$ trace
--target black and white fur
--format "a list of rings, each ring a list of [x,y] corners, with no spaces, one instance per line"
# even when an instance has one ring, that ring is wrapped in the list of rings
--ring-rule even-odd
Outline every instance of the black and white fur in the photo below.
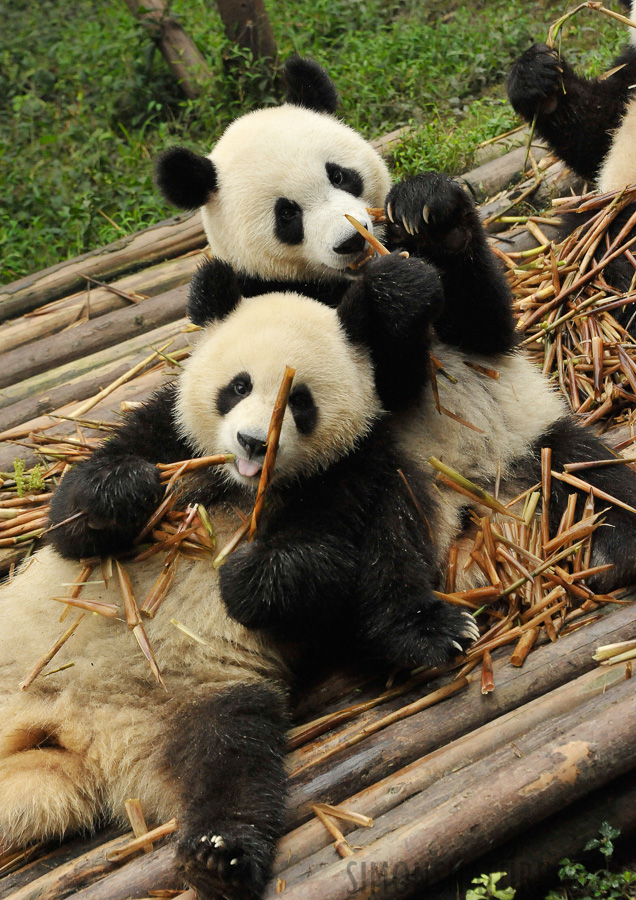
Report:
[[[404,249],[436,266],[443,284],[443,305],[434,323],[433,354],[454,378],[437,377],[441,405],[481,429],[477,432],[437,411],[429,383],[414,401],[403,380],[391,378],[391,366],[379,359],[376,371],[383,403],[394,412],[394,426],[404,449],[426,470],[429,457],[434,455],[484,486],[493,486],[500,468],[503,494],[509,498],[536,481],[541,446],[552,445],[554,466],[584,458],[606,458],[609,452],[597,439],[576,427],[563,399],[516,347],[510,292],[495,256],[491,252],[473,202],[457,183],[431,171],[391,186],[386,165],[368,143],[334,116],[338,96],[326,72],[310,60],[295,58],[287,63],[288,96],[282,107],[253,112],[234,121],[207,158],[179,148],[167,151],[157,162],[157,181],[165,196],[183,208],[199,205],[215,260],[205,266],[195,280],[188,310],[195,320],[203,318],[211,296],[222,294],[225,280],[233,268],[243,295],[249,296],[269,290],[300,291],[330,304],[342,296],[357,277],[348,267],[364,250],[343,215],[346,211],[370,226],[365,207],[384,205],[389,222],[380,235],[393,250]],[[596,539],[598,559],[617,561],[615,570],[597,581],[598,589],[608,589],[635,575],[634,521],[614,508]],[[441,556],[461,528],[464,501],[456,493],[443,492],[448,515],[436,538]],[[635,498],[633,474],[612,469],[593,472],[588,476],[611,492]],[[497,381],[480,375],[465,363],[494,368],[501,374]],[[287,226],[279,221],[280,209],[293,213]],[[428,356],[413,354],[420,367],[429,365]],[[562,512],[557,499],[551,508],[557,516]]]
[[[629,28],[630,41],[610,68],[616,70],[607,79],[588,79],[578,75],[563,57],[543,44],[535,44],[515,62],[508,76],[508,93],[513,108],[528,122],[536,121],[536,131],[549,145],[552,150],[583,178],[597,187],[601,193],[615,191],[636,182],[636,29]],[[628,290],[634,276],[634,269],[626,259],[621,257],[606,268],[607,279],[620,290]],[[614,237],[636,211],[635,203],[616,217],[609,234]],[[567,217],[566,231],[581,223],[575,215]],[[636,0],[631,1],[631,19],[636,23]],[[623,317],[631,317],[634,308],[628,306]],[[630,0],[620,0],[626,8],[630,8]]]
[[[377,393],[371,356],[393,355],[396,381],[405,365],[404,396],[418,392],[427,372],[409,359],[425,347],[429,324],[441,305],[441,286],[435,270],[419,261],[392,256],[370,264],[337,311],[299,294],[269,294],[243,301],[229,278],[219,306],[210,301],[199,342],[179,379],[131,414],[114,436],[66,475],[52,501],[52,545],[36,554],[0,592],[0,834],[6,847],[91,828],[104,817],[122,820],[126,797],[138,797],[150,823],[178,817],[177,851],[186,879],[205,897],[257,898],[267,881],[284,818],[287,650],[290,639],[311,637],[324,644],[335,627],[366,655],[395,664],[430,665],[462,652],[478,633],[472,616],[432,595],[439,562],[429,536],[445,513],[422,477],[398,451]],[[144,624],[169,692],[159,688],[124,621],[88,614],[55,659],[55,666],[74,665],[19,689],[20,680],[69,622],[57,624],[62,606],[51,598],[65,595],[78,573],[77,558],[126,550],[162,495],[155,463],[231,451],[237,462],[187,478],[179,504],[205,503],[221,549],[240,523],[235,507],[249,511],[255,495],[268,423],[286,363],[297,369],[268,500],[256,539],[233,553],[220,572],[209,562],[180,561],[176,580],[158,613]],[[158,556],[126,566],[140,604],[160,572],[162,561]],[[119,587],[95,577],[82,596],[121,605]],[[200,644],[170,624],[173,617],[199,636]],[[397,469],[403,471],[421,507],[415,505]],[[77,511],[83,516],[60,525]]]

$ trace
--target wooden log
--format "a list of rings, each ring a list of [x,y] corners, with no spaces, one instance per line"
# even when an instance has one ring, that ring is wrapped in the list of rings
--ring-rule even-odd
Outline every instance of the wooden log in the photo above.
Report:
[[[181,25],[177,18],[169,13],[163,0],[125,0],[127,6],[145,28],[151,39],[155,42],[184,93],[190,99],[195,99],[200,95],[202,87],[212,80],[212,75],[203,56]]]
[[[320,746],[316,748],[313,766],[291,777],[289,824],[294,827],[311,818],[311,805],[317,801],[340,803],[346,798],[375,783],[393,771],[543,694],[549,692],[594,668],[593,653],[597,645],[631,638],[636,620],[636,604],[625,606],[591,625],[533,652],[520,670],[508,665],[509,650],[500,651],[494,663],[496,691],[482,698],[479,684],[475,682],[452,700],[452,716],[448,702],[431,708],[393,725],[367,739],[359,746],[345,751],[320,765]],[[298,757],[293,755],[292,766]],[[436,687],[434,682],[426,690]],[[312,757],[305,753],[304,760]]]
[[[0,390],[0,410],[35,396],[52,390],[59,385],[64,384],[72,380],[80,380],[83,376],[90,377],[94,370],[111,365],[142,350],[146,350],[151,346],[159,346],[175,334],[179,334],[189,321],[184,317],[148,332],[126,340],[93,354],[88,354],[79,359],[15,383]]]
[[[152,331],[144,343],[144,347],[131,355],[94,369],[88,374],[63,382],[52,389],[27,398],[0,410],[0,428],[1,432],[75,402],[75,403],[93,396],[149,356],[153,347],[161,346],[156,337],[150,337],[158,332],[163,332],[163,343],[172,338],[174,342],[165,350],[168,354],[190,346],[189,336],[181,330],[187,322],[185,318]]]
[[[477,760],[455,769],[449,769],[426,786],[421,792],[397,806],[385,814],[374,817],[373,830],[358,829],[348,834],[348,840],[352,846],[363,848],[376,844],[401,828],[419,820],[431,810],[443,808],[448,802],[461,795],[468,797],[473,790],[478,791],[486,770],[495,773],[505,770],[509,766],[511,759],[529,755],[542,747],[554,736],[560,735],[595,712],[589,698],[583,697],[579,706],[553,718],[548,716],[526,731],[521,730],[515,737],[514,742],[494,743],[491,752],[485,754]],[[336,858],[330,848],[318,852],[296,865],[284,869],[279,875],[289,885],[301,884],[332,866]],[[604,691],[596,691],[594,696],[599,697],[614,690],[615,686],[624,685],[624,674]],[[463,859],[460,853],[454,861],[455,866],[462,863]],[[424,858],[415,861],[420,864],[428,862]]]
[[[88,415],[90,419],[117,424],[120,420],[121,402],[136,402],[145,399],[173,376],[169,371],[151,371],[141,375],[117,388],[115,392],[102,400]],[[16,457],[24,459],[29,467],[39,461],[34,452],[28,448],[12,444],[11,440],[21,440],[34,430],[55,428],[55,435],[75,434],[75,425],[71,422],[61,422],[52,416],[42,416],[3,435],[3,440],[0,444],[0,471],[10,470]],[[67,416],[72,415],[78,404],[75,402],[55,411],[55,414]]]
[[[68,897],[72,900],[128,900],[132,897],[140,897],[147,896],[148,892],[161,890],[172,891],[186,888],[183,877],[176,871],[174,843],[169,843],[148,854],[144,854],[102,878],[97,882],[73,892],[62,894],[57,900]],[[10,896],[5,900],[24,900],[20,897]]]
[[[405,820],[357,853],[354,860],[341,860],[306,879],[286,886],[285,900],[347,900],[352,897],[368,896],[368,874],[373,866],[386,873],[374,896],[399,900],[410,895],[414,889],[436,883],[459,863],[466,862],[576,800],[636,767],[636,743],[633,738],[636,721],[636,693],[629,679],[593,699],[555,723],[549,723],[531,732],[520,745],[521,759],[509,747],[494,770],[494,758],[487,757],[470,767],[454,781],[452,795],[438,806],[431,795],[425,805],[423,794],[416,813],[413,800],[400,811]],[[265,900],[275,897],[275,891],[270,888]]]
[[[69,362],[117,343],[137,334],[145,333],[159,326],[183,317],[187,295],[187,286],[182,286],[128,308],[113,312],[57,335],[46,338],[4,354],[0,360],[0,388],[17,382],[53,367]]]
[[[543,180],[538,184],[536,178],[531,178],[518,184],[514,191],[487,203],[481,205],[479,212],[487,231],[494,233],[504,230],[508,227],[506,223],[499,222],[496,217],[503,214],[507,211],[509,215],[515,215],[515,207],[510,208],[515,198],[528,191],[536,184],[536,188],[528,196],[528,201],[535,208],[540,209],[547,206],[552,197],[560,196],[567,193],[572,188],[577,191],[581,189],[583,181],[577,176],[560,161],[556,161],[543,171]]]
[[[51,870],[46,872],[34,878],[31,871],[45,869],[40,860],[0,882],[0,898],[15,900],[60,900],[95,880],[119,868],[120,864],[109,862],[106,857],[108,853],[121,847],[131,840],[132,835],[128,833],[107,841],[97,838],[90,842],[97,845]]]
[[[510,151],[460,176],[459,180],[469,186],[472,194],[480,202],[493,196],[506,188],[521,175],[527,153],[525,145]],[[537,162],[549,153],[548,147],[540,142],[533,142],[533,156]]]
[[[201,256],[196,252],[187,256],[164,262],[113,282],[110,287],[93,286],[57,301],[45,309],[5,322],[0,328],[0,354],[52,334],[57,333],[82,317],[93,319],[110,312],[130,306],[132,302],[114,292],[119,291],[132,295],[141,294],[146,297],[151,297],[188,283],[200,263]]]
[[[183,214],[164,221],[110,244],[28,276],[0,288],[0,322],[16,317],[86,287],[85,276],[105,280],[145,267],[155,262],[171,258],[203,247],[206,241],[199,213]]]
[[[376,820],[408,799],[444,779],[449,773],[458,771],[484,757],[497,748],[516,740],[521,735],[548,720],[553,721],[595,696],[624,680],[624,672],[618,667],[609,679],[597,668],[562,686],[498,718],[425,756],[343,801],[342,806],[345,810],[368,816]],[[331,839],[319,822],[313,819],[286,835],[281,843],[274,871],[285,879],[284,870],[291,870],[297,864],[331,845]],[[352,825],[343,829],[346,835],[356,827]]]
[[[504,871],[508,874],[505,884],[516,887],[515,900],[534,900],[542,896],[556,880],[556,872],[563,858],[579,856],[586,843],[597,835],[600,826],[605,820],[621,832],[621,841],[633,841],[636,834],[636,768],[625,775],[598,789],[541,823],[540,828],[532,828],[524,833],[521,840],[516,838],[498,847],[434,886],[432,890],[418,895],[420,900],[455,900],[459,896],[463,897],[471,884],[472,879],[485,872]],[[588,863],[596,859],[590,856]]]

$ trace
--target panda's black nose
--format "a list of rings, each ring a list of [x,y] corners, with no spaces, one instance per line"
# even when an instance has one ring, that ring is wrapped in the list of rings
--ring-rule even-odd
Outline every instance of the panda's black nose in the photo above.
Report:
[[[237,432],[237,438],[238,442],[248,455],[250,459],[255,456],[264,456],[266,449],[266,436],[262,433],[256,433],[252,434],[243,432]]]
[[[338,245],[332,248],[335,253],[344,255],[361,252],[365,246],[365,238],[357,232],[354,235]]]

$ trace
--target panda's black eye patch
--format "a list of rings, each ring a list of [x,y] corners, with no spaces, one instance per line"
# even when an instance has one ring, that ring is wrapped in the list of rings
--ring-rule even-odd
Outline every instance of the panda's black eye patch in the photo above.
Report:
[[[362,177],[357,171],[328,162],[326,165],[326,170],[330,183],[335,187],[351,194],[356,197],[361,197],[363,190],[363,181]]]
[[[249,373],[243,372],[238,374],[226,385],[218,391],[216,402],[216,408],[221,415],[226,415],[243,399],[251,393],[253,385]]]
[[[297,202],[284,198],[277,198],[274,209],[275,219],[275,233],[277,238],[283,243],[293,245],[302,243],[304,235],[302,209]]]
[[[318,408],[315,403],[311,390],[306,385],[302,384],[294,388],[291,393],[289,399],[289,407],[292,413],[297,429],[302,435],[308,435],[315,429],[318,417]]]

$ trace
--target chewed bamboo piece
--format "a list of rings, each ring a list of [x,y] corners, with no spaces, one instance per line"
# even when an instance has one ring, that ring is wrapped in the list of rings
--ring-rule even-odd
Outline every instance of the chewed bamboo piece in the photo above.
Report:
[[[161,839],[175,832],[178,828],[178,824],[176,818],[169,821],[133,839],[107,855],[107,859],[111,862],[117,862],[138,851],[144,849],[148,844]]]
[[[377,238],[373,235],[357,220],[352,216],[348,214],[344,214],[346,218],[365,239],[370,246],[380,255],[389,255],[390,251],[385,248]]]
[[[252,541],[255,537],[260,517],[262,513],[266,492],[272,479],[284,416],[286,411],[295,371],[292,367],[286,366],[284,374],[275,403],[269,426],[266,443],[267,447],[250,524],[248,540]]]
[[[179,478],[183,474],[216,465],[221,465],[235,461],[235,454],[218,454],[213,456],[202,457],[166,464],[157,464],[157,468],[160,470],[162,483],[168,481],[177,473],[179,473]]]

